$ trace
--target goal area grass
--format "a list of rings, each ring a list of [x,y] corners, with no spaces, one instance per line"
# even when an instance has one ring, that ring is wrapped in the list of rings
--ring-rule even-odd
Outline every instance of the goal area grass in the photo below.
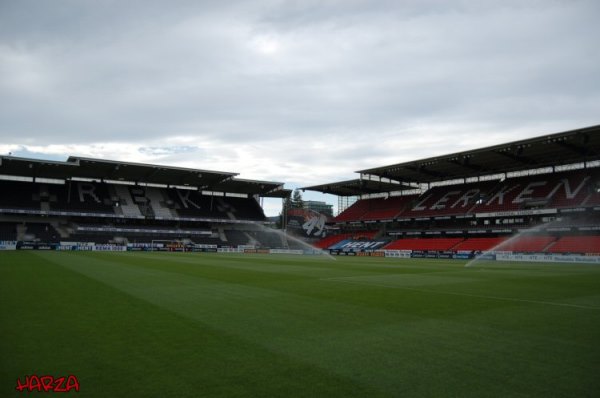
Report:
[[[481,262],[465,268],[465,261],[352,257],[260,255],[190,253],[14,252],[0,252],[0,397],[23,396],[15,387],[26,375],[76,376],[83,397],[466,397],[596,397],[600,390],[600,267],[588,265]]]

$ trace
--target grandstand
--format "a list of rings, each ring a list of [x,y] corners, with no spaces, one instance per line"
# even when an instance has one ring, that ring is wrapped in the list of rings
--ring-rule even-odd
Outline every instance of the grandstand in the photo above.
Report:
[[[341,198],[356,197],[356,201],[333,219],[331,223],[340,233],[336,236],[330,236],[315,244],[320,247],[332,248],[358,231],[372,231],[379,240],[387,240],[386,250],[400,250],[434,252],[465,252],[476,253],[490,250],[517,253],[557,253],[598,254],[600,250],[600,125],[586,128],[431,158],[362,170],[358,179],[312,186],[302,189],[334,194]]]
[[[304,239],[320,249],[372,251],[376,248],[390,250],[475,254],[488,251],[519,253],[576,254],[600,254],[600,125],[490,147],[359,171],[360,178],[308,187],[303,189],[334,194],[347,203],[354,203]],[[302,249],[300,242],[270,228],[261,206],[262,197],[286,198],[291,194],[282,183],[239,179],[235,173],[73,157],[63,162],[1,156],[0,164],[0,240],[17,242],[27,247],[95,244],[150,248],[157,240],[199,250],[236,249]],[[306,217],[294,221],[300,226]]]
[[[7,156],[1,156],[0,161],[0,240],[36,245],[58,244],[65,242],[126,245],[131,244],[143,245],[158,241],[178,242],[182,244],[215,248],[225,246],[267,246],[273,242],[269,234],[261,232],[267,222],[259,201],[265,197],[285,198],[291,193],[278,182],[237,179],[235,173],[191,169],[74,157],[70,157],[64,162],[48,161]],[[280,238],[276,247],[286,246]]]

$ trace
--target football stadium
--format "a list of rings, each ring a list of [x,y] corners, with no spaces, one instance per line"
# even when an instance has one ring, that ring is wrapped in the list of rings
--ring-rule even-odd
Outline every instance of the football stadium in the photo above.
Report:
[[[63,391],[86,397],[410,397],[592,397],[600,392],[600,125],[493,146],[358,171],[356,179],[301,188],[337,196],[339,213],[332,217],[314,210],[288,208],[291,191],[281,182],[241,179],[236,172],[203,170],[70,156],[65,162],[9,156],[0,157],[0,231],[1,397]],[[282,210],[279,224],[268,220],[261,205],[264,198],[281,198]]]

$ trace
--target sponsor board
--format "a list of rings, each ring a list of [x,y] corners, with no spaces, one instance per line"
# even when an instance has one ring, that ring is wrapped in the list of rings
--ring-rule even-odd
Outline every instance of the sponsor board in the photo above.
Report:
[[[271,249],[270,252],[272,254],[286,254],[299,255],[303,255],[304,253],[304,251],[303,250],[283,249]]]
[[[217,245],[213,244],[195,244],[194,247],[196,248],[211,249],[215,249],[215,252],[218,247]]]
[[[382,251],[368,251],[364,252],[359,252],[356,254],[357,256],[368,257],[385,257],[385,253]]]
[[[217,252],[222,253],[243,253],[245,249],[241,248],[234,248],[228,247],[226,248],[219,248],[218,247]]]
[[[546,214],[557,214],[557,209],[531,209],[529,210],[502,211],[495,212],[479,213],[475,214],[476,219],[477,218],[504,217],[513,216],[541,215]]]
[[[105,244],[107,245],[94,245],[92,248],[93,251],[111,251],[118,252],[127,251],[127,247],[126,246]]]
[[[516,254],[500,253],[496,255],[496,261],[504,261],[535,262],[545,262],[568,263],[600,264],[600,256],[574,255],[558,255],[536,254]]]
[[[49,244],[33,242],[17,242],[16,247],[17,250],[55,250],[57,244]]]
[[[73,251],[77,249],[77,246],[75,245],[66,245],[61,243],[61,244],[56,247],[56,250],[59,251]]]
[[[327,252],[321,249],[305,249],[304,251],[303,249],[303,254],[308,255],[320,255],[325,253]]]
[[[474,258],[484,260],[496,260],[497,255],[493,252],[485,252],[483,253],[474,255]]]
[[[56,246],[54,250],[61,251],[90,251],[94,250],[95,245],[93,246],[88,246],[87,244],[83,245],[73,244],[65,244],[61,243],[61,244]],[[125,249],[122,250],[125,251]]]
[[[352,250],[348,250],[330,249],[329,253],[332,255],[345,256],[349,256],[372,257],[385,257],[385,251],[380,250],[378,251],[359,251],[357,252]]]
[[[385,257],[402,258],[410,258],[411,256],[411,251],[407,250],[384,250],[384,253]]]
[[[357,253],[353,251],[349,251],[337,250],[333,249],[329,251],[331,255],[344,256],[356,256],[357,254]]]
[[[147,247],[139,246],[127,246],[126,251],[138,252],[141,251],[170,251],[169,248],[163,247],[155,247],[145,246]]]
[[[469,253],[456,253],[458,254],[454,254],[452,258],[457,259],[469,259],[473,258],[473,255]]]
[[[244,249],[243,253],[244,252],[246,254],[270,254],[270,249]]]
[[[0,241],[0,251],[3,250],[16,250],[17,242],[15,241]]]
[[[65,246],[94,246],[95,244],[95,242],[87,242],[69,241],[60,241],[60,245]]]
[[[473,258],[473,254],[470,252],[461,251],[463,252],[445,251],[412,251],[409,257],[416,258],[444,259],[469,259]]]

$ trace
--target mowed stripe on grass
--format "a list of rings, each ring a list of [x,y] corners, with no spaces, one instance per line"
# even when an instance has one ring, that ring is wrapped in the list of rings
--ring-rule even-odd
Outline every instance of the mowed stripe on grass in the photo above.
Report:
[[[600,269],[574,265],[531,266],[498,264],[466,268],[461,262],[351,258],[334,261],[322,257],[154,253],[17,252],[0,254],[2,337],[2,393],[13,390],[17,377],[33,373],[76,374],[87,396],[548,396],[591,396],[599,390],[596,374],[599,368],[600,305]],[[573,307],[544,305],[529,301],[571,303]],[[491,300],[477,295],[508,297],[516,300]]]

